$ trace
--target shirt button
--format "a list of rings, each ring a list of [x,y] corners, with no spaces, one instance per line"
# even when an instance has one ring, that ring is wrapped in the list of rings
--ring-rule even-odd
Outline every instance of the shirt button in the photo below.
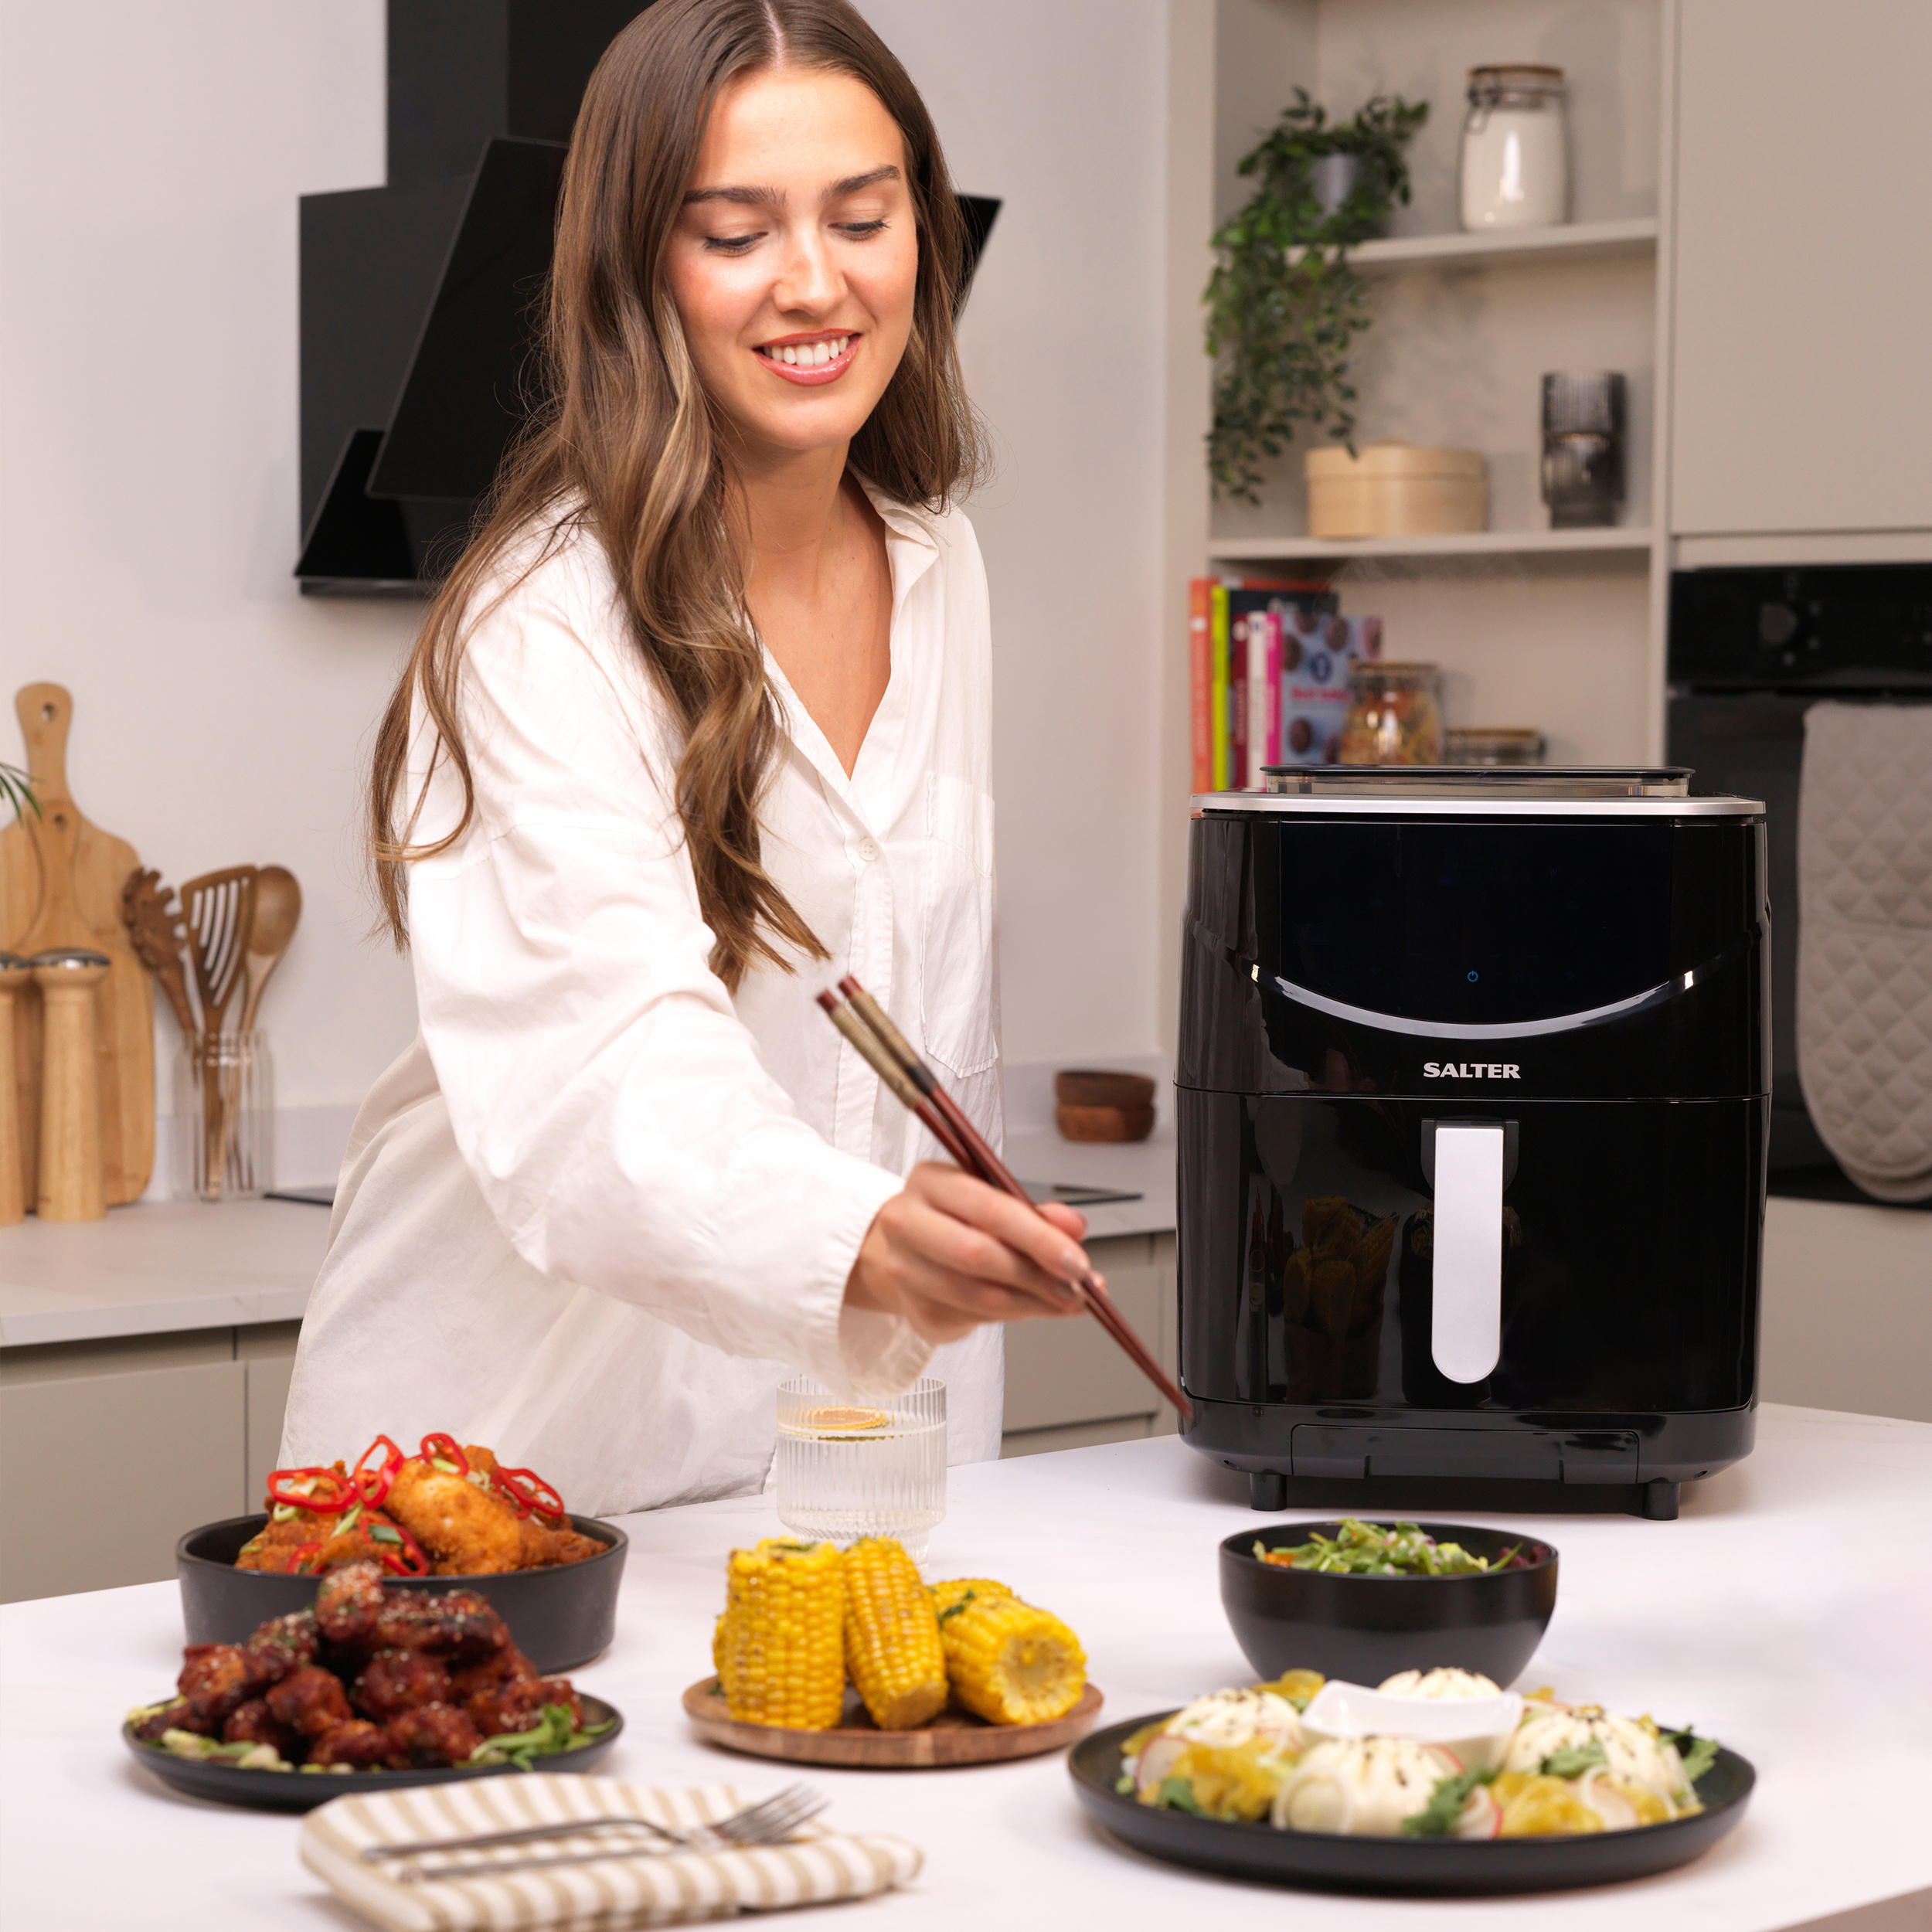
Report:
[[[861,843],[858,849],[859,855],[863,861],[868,863],[876,861],[880,855],[880,849],[877,844],[869,838]]]

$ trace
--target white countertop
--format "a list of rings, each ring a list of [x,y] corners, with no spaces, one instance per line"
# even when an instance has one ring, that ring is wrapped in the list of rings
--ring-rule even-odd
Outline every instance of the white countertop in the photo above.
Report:
[[[325,1207],[258,1199],[232,1202],[141,1202],[112,1209],[97,1223],[48,1223],[34,1217],[0,1231],[0,1346],[34,1345],[300,1319],[323,1257],[331,1216]],[[1024,1180],[1117,1186],[1140,1192],[1141,1199],[1086,1209],[1094,1238],[1172,1230],[1175,1226],[1175,1146],[1172,1126],[1164,1123],[1147,1141],[1118,1146],[1069,1144],[1049,1129],[1014,1134],[1007,1141],[1007,1164]]]
[[[331,1217],[328,1209],[301,1203],[257,1200],[220,1202],[140,1202],[111,1209],[100,1223],[50,1223],[33,1217],[0,1230],[0,1346],[82,1341],[300,1319],[322,1259]]]
[[[1117,1846],[1086,1821],[1060,1757],[950,1771],[844,1773],[731,1757],[692,1738],[677,1701],[684,1686],[706,1675],[726,1550],[778,1528],[767,1498],[745,1498],[626,1519],[634,1542],[613,1651],[577,1679],[625,1712],[628,1727],[606,1768],[642,1782],[727,1780],[755,1793],[802,1773],[832,1797],[828,1824],[903,1835],[927,1854],[916,1885],[849,1913],[851,1926],[960,1928],[1206,1924],[1219,1932],[1475,1927],[1628,1932],[1634,1921],[1709,1932],[1767,1932],[1932,1886],[1923,1794],[1932,1774],[1923,1665],[1932,1578],[1932,1425],[1767,1407],[1753,1458],[1688,1492],[1682,1520],[1655,1524],[1625,1517],[1508,1518],[1562,1550],[1559,1607],[1524,1681],[1697,1726],[1750,1757],[1760,1780],[1743,1823],[1702,1859],[1672,1875],[1592,1891],[1505,1900],[1403,1900],[1284,1892],[1163,1866]],[[13,1926],[119,1932],[346,1932],[357,1923],[296,1861],[294,1820],[174,1797],[128,1760],[117,1733],[126,1708],[164,1695],[178,1667],[181,1630],[175,1587],[161,1584],[0,1607],[0,1825],[11,1848],[0,1881],[0,1916]],[[1217,1603],[1216,1543],[1257,1520],[1216,1470],[1171,1437],[955,1469],[947,1518],[933,1537],[936,1571],[996,1575],[1067,1617],[1082,1634],[1111,1723],[1250,1677]]]
[[[1161,1120],[1148,1140],[1136,1143],[1078,1143],[1065,1141],[1053,1128],[1009,1131],[1003,1150],[1004,1162],[1015,1177],[1024,1182],[1113,1187],[1136,1192],[1141,1199],[1080,1209],[1087,1217],[1090,1238],[1172,1232],[1176,1226],[1176,1145],[1171,1117]]]

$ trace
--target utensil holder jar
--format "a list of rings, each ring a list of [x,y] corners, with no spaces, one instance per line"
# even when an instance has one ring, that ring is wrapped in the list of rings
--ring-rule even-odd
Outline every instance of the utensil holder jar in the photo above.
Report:
[[[173,1143],[175,1197],[213,1200],[258,1198],[274,1182],[274,1107],[272,1066],[267,1033],[259,1029],[247,1033],[197,1034],[179,1047],[175,1058]]]

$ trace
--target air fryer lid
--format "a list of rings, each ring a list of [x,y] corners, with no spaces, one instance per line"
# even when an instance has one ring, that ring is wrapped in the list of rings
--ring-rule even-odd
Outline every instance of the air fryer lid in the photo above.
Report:
[[[1286,765],[1262,767],[1268,794],[1376,798],[1393,797],[1461,798],[1555,799],[1687,797],[1692,771],[1685,767],[1519,767],[1410,766],[1319,767]]]

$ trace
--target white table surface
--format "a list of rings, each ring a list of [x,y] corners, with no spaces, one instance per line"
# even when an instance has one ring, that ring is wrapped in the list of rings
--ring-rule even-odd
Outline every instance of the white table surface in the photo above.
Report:
[[[1926,1665],[1932,1606],[1932,1424],[1767,1407],[1753,1458],[1690,1492],[1679,1522],[1569,1516],[1506,1520],[1559,1545],[1563,1566],[1556,1617],[1524,1680],[1707,1731],[1753,1760],[1760,1779],[1743,1822],[1704,1859],[1675,1875],[1552,1899],[1410,1902],[1284,1892],[1163,1866],[1111,1843],[1085,1821],[1060,1758],[938,1772],[807,1772],[833,1797],[829,1824],[901,1834],[927,1854],[916,1887],[864,1907],[864,1925],[1027,1928],[1077,1922],[1129,1932],[1206,1912],[1215,1929],[1410,1927],[1442,1920],[1544,1927],[1554,1908],[1566,1932],[1630,1932],[1633,1918],[1704,1932],[1766,1932],[1932,1886],[1932,1709]],[[128,1760],[117,1733],[127,1708],[164,1696],[178,1667],[181,1631],[175,1587],[158,1584],[0,1607],[0,1921],[24,1931],[340,1931],[358,1923],[296,1861],[294,1821],[173,1796]],[[954,1470],[948,1517],[933,1538],[933,1573],[992,1573],[1067,1617],[1083,1635],[1109,1723],[1251,1678],[1219,1610],[1215,1558],[1219,1537],[1258,1522],[1219,1473],[1174,1438],[1157,1438]],[[577,1679],[623,1709],[628,1726],[606,1768],[644,1782],[726,1780],[754,1792],[787,1779],[787,1769],[716,1751],[691,1737],[678,1698],[705,1672],[727,1549],[777,1529],[770,1500],[756,1497],[626,1519],[633,1543],[614,1649]]]
[[[331,1216],[326,1209],[303,1203],[255,1200],[220,1202],[140,1202],[111,1209],[101,1222],[51,1223],[34,1217],[0,1230],[0,1346],[33,1345],[301,1319],[323,1257]]]

